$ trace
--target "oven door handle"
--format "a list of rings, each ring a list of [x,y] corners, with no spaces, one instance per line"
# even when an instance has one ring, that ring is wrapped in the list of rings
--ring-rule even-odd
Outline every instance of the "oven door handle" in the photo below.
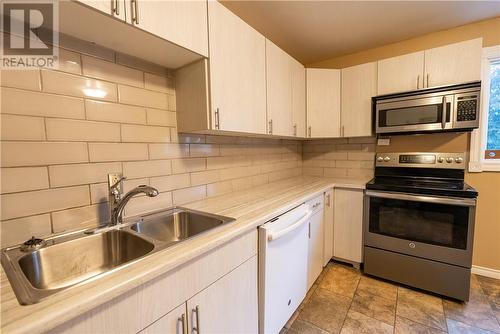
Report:
[[[476,206],[476,199],[462,198],[445,197],[437,196],[428,196],[416,194],[398,193],[386,192],[370,191],[366,191],[365,194],[370,197],[374,197],[391,199],[412,201],[417,202],[423,202],[449,205],[468,206],[472,207]]]

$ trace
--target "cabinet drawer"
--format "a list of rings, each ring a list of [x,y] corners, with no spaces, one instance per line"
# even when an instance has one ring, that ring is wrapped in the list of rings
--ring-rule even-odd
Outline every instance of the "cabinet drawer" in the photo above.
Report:
[[[193,296],[241,264],[257,254],[257,231],[253,230],[215,249],[152,280],[56,328],[50,333],[137,333]]]

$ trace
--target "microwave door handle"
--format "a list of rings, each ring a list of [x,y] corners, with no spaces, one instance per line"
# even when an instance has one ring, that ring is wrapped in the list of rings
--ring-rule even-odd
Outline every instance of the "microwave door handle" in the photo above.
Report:
[[[366,191],[365,195],[369,197],[373,197],[390,199],[430,203],[451,205],[466,206],[472,207],[476,206],[476,200],[473,199],[463,198],[441,197],[437,196],[427,196],[414,194],[398,193],[385,192],[371,191]]]
[[[446,125],[446,119],[447,109],[446,96],[443,96],[442,101],[442,119],[441,121],[442,129],[445,129]]]
[[[299,227],[304,223],[311,217],[313,211],[309,211],[304,215],[297,221],[293,224],[279,231],[272,233],[271,232],[268,236],[268,241],[271,241],[276,240],[280,238]]]

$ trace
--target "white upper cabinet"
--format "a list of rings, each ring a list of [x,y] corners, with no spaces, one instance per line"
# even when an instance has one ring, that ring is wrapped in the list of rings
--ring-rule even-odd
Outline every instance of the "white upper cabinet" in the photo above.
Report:
[[[126,21],[126,10],[130,9],[127,8],[125,0],[77,0],[86,5],[91,7],[122,20]]]
[[[291,60],[292,74],[292,121],[293,135],[297,137],[302,138],[306,136],[306,74],[304,66],[300,63],[294,59]]]
[[[340,70],[334,69],[317,69],[311,68],[306,70],[307,76],[306,82],[307,90],[307,137],[313,138],[330,137],[340,137]]]
[[[285,136],[293,136],[292,125],[292,74],[291,57],[272,42],[266,39],[266,59],[267,95],[267,129],[269,134]]]
[[[423,76],[424,68],[424,52],[423,51],[386,59],[378,61],[378,95],[414,90],[423,88],[424,80]]]
[[[341,133],[343,137],[349,137],[372,136],[372,97],[377,95],[377,66],[376,62],[372,62],[343,69],[341,75],[342,81],[341,96],[342,94],[341,113],[342,129]]]
[[[481,76],[481,64],[482,38],[462,42],[431,49],[425,51],[425,71],[426,87],[430,87],[462,83],[473,81],[480,80]]]
[[[445,85],[458,84],[473,81],[480,80],[482,38],[479,38],[422,51],[378,61],[378,95],[400,92]]]
[[[184,47],[197,53],[204,56],[208,56],[207,3],[205,0],[192,0],[188,1],[176,0],[163,1],[139,0],[133,0],[129,2],[130,4],[130,15],[127,15],[127,20],[136,26],[153,34]]]
[[[215,1],[208,1],[209,32],[210,40],[209,48],[212,116],[216,130],[221,130],[261,134],[266,134],[266,71],[265,38],[259,33],[222,5]]]

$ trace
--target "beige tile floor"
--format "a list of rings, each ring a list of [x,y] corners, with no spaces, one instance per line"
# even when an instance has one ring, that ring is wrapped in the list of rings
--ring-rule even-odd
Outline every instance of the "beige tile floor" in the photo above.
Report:
[[[470,302],[462,303],[366,276],[359,271],[347,265],[331,262],[324,270],[311,289],[300,307],[281,332],[281,334],[324,334],[339,333],[343,334],[384,333],[406,334],[423,333],[427,334],[458,333],[477,334],[500,333],[500,280],[472,275]]]

